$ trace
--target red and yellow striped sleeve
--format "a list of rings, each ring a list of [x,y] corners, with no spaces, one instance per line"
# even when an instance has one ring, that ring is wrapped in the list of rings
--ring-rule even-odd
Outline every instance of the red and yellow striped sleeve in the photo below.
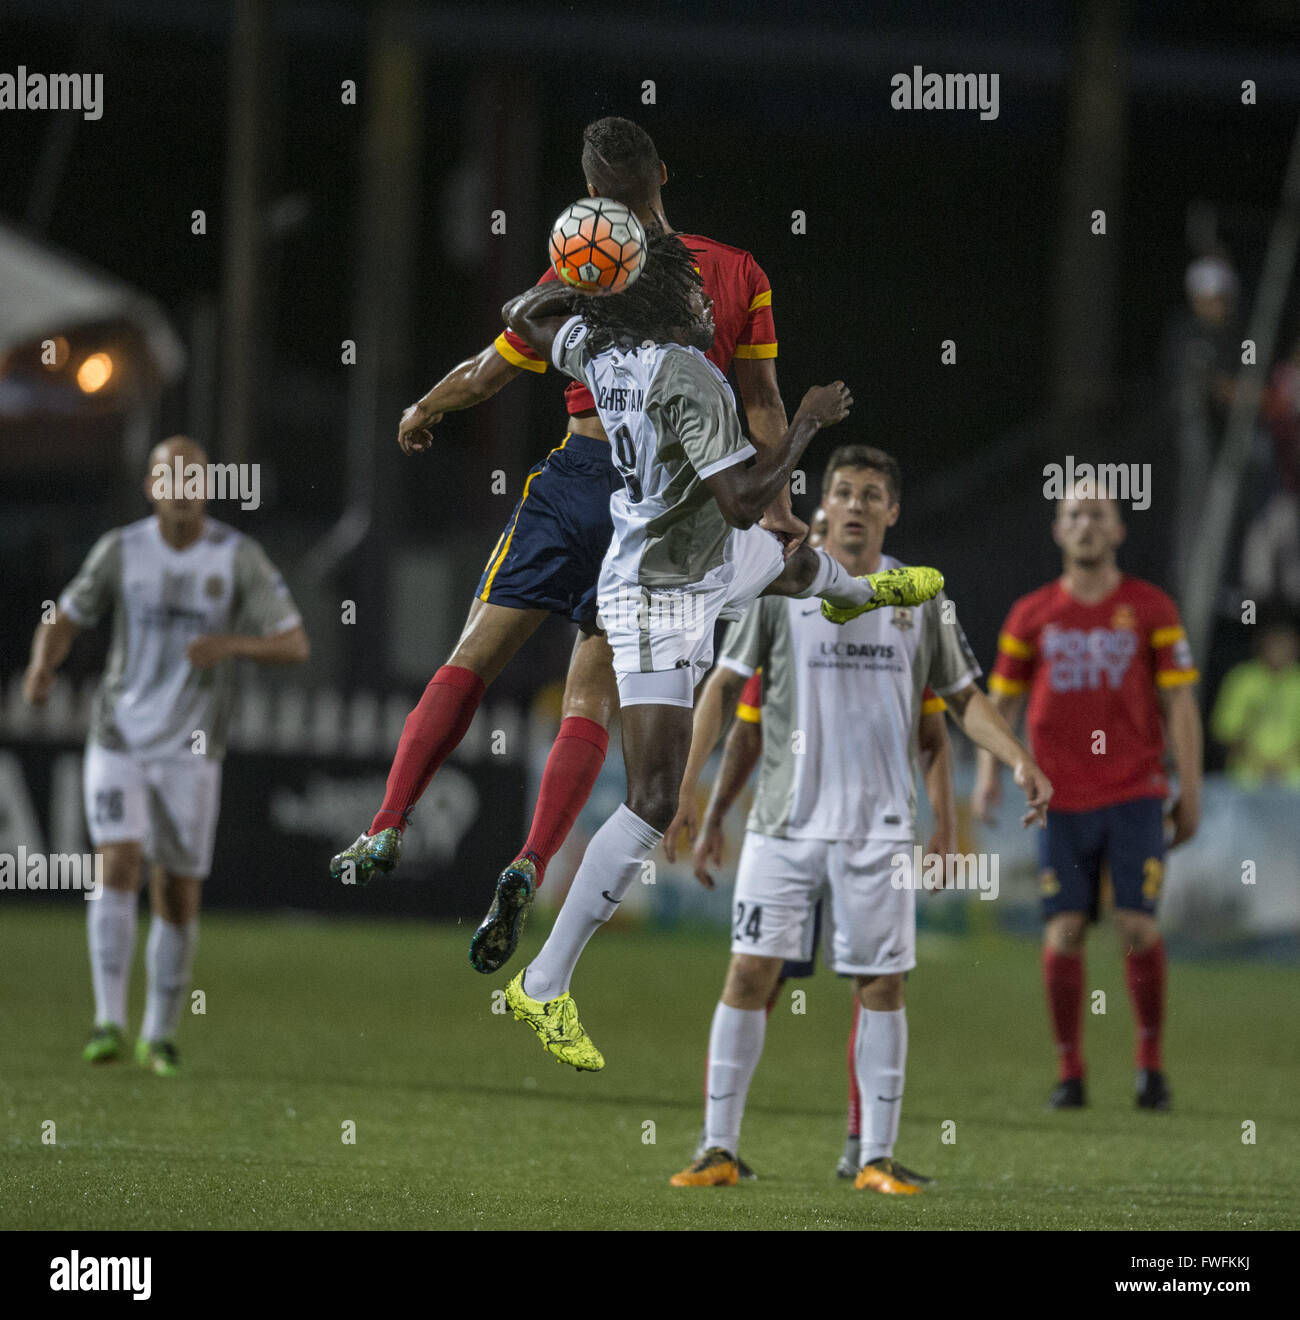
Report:
[[[1149,643],[1155,653],[1155,680],[1158,687],[1167,688],[1195,682],[1199,677],[1185,632],[1173,601],[1165,597],[1158,609],[1149,634]]]
[[[777,343],[772,310],[772,290],[767,276],[750,256],[745,270],[747,291],[749,296],[746,320],[734,348],[734,357],[740,359],[754,359],[773,358],[777,357]]]
[[[989,690],[1011,696],[1018,696],[1027,692],[1031,683],[1037,659],[1037,651],[1032,628],[1028,625],[1018,602],[1009,613],[999,637],[997,658],[989,679]]]
[[[946,703],[943,698],[937,695],[930,687],[926,686],[923,693],[922,704],[922,714],[925,715],[942,712],[947,709]]]
[[[537,354],[529,344],[507,327],[494,341],[494,346],[500,355],[513,365],[539,374],[547,371],[549,365],[545,359]],[[549,266],[536,283],[543,284],[559,279],[553,267]]]
[[[746,682],[739,698],[736,712],[737,718],[745,722],[756,724],[761,723],[761,669],[755,672]]]

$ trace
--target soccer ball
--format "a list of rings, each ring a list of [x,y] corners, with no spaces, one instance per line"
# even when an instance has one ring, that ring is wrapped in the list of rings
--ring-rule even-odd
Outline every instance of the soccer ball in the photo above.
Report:
[[[624,204],[611,199],[598,197],[578,200],[563,211],[552,227],[549,244],[551,262],[560,280],[583,292],[620,293],[638,279],[645,262],[646,238],[640,222]]]

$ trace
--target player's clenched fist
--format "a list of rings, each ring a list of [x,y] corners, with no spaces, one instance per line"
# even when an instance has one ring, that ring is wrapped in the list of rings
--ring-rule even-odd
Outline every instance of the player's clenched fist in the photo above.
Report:
[[[422,400],[406,408],[399,424],[398,442],[404,453],[409,455],[425,451],[432,445],[433,439],[429,428],[439,423],[442,419],[443,414],[429,411]]]
[[[853,404],[851,393],[843,381],[835,381],[828,385],[812,388],[805,395],[798,410],[800,414],[816,421],[822,426],[834,425],[847,416]]]

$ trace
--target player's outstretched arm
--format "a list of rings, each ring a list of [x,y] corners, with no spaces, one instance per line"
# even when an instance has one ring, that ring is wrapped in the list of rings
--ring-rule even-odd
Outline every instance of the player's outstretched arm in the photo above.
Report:
[[[1000,763],[992,753],[981,747],[977,749],[976,773],[971,802],[972,813],[987,824],[996,824],[996,812],[1001,803]],[[1019,728],[1021,716],[1027,699],[1023,694],[1010,694],[994,690],[988,694],[988,699],[1003,717],[1012,732]]]
[[[28,666],[23,676],[22,691],[24,700],[34,706],[42,706],[46,703],[58,669],[65,661],[75,638],[82,628],[59,606],[51,623],[39,623],[34,633]]]
[[[703,768],[719,738],[730,713],[734,712],[746,679],[733,670],[719,664],[708,677],[695,705],[690,753],[679,791],[679,808],[664,837],[665,852],[670,861],[675,861],[678,834],[685,827],[691,846],[695,843],[698,824],[697,798],[699,781]]]
[[[1159,689],[1159,697],[1171,744],[1179,785],[1179,794],[1171,809],[1175,832],[1169,847],[1175,847],[1193,837],[1199,828],[1203,771],[1203,733],[1199,709],[1195,698],[1193,684]]]
[[[1045,826],[1047,807],[1053,792],[1052,786],[1027,747],[1018,740],[997,706],[972,682],[954,694],[944,694],[947,706],[967,736],[980,748],[984,749],[1013,770],[1015,781],[1025,791],[1028,809],[1022,817],[1022,823],[1027,827],[1036,820]]]
[[[751,441],[759,449],[775,449],[788,429],[788,421],[777,383],[774,359],[752,359],[736,358],[733,364],[738,390],[742,400]],[[793,512],[788,484],[764,514],[760,525],[781,537],[788,557],[807,538],[808,528]]]
[[[520,367],[506,360],[493,344],[457,365],[417,402],[406,409],[399,424],[398,443],[407,455],[425,451],[433,442],[428,428],[438,423],[446,413],[468,409],[489,399],[524,370]]]
[[[926,849],[930,854],[943,855],[957,852],[957,819],[953,770],[953,751],[944,714],[940,710],[921,716],[918,734],[918,753],[925,789],[935,820],[934,831]]]
[[[834,425],[848,415],[853,403],[851,393],[841,380],[826,386],[815,387],[806,394],[792,422],[775,448],[760,449],[752,464],[731,466],[706,478],[705,484],[713,494],[725,519],[731,526],[743,529],[760,520],[769,507],[786,490],[793,470],[813,437],[822,427]]]
[[[533,287],[509,301],[503,306],[501,316],[506,325],[544,359],[550,361],[553,341],[561,326],[580,309],[581,295],[559,281],[550,281]]]
[[[205,670],[230,659],[242,658],[268,665],[302,664],[309,658],[310,644],[304,626],[298,625],[281,633],[266,637],[237,634],[211,634],[195,638],[186,648],[187,657],[196,669]]]

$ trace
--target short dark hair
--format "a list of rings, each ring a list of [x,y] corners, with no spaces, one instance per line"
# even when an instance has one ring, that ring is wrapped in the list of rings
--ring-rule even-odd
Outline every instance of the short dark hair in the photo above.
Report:
[[[582,167],[587,181],[602,196],[607,196],[631,206],[648,201],[654,197],[660,182],[660,157],[650,136],[638,125],[627,119],[611,116],[589,123],[583,133]]]
[[[839,446],[832,453],[824,470],[822,493],[824,498],[829,491],[836,470],[847,468],[855,469],[870,468],[882,472],[886,478],[892,502],[897,503],[901,496],[901,469],[896,459],[885,451],[871,446],[851,443]]]
[[[673,341],[678,332],[692,321],[690,301],[692,291],[703,286],[693,256],[676,234],[651,236],[647,241],[645,265],[636,281],[620,294],[583,296],[579,306],[589,329],[588,343],[592,352],[600,352],[612,346],[628,352],[647,340],[659,343]]]

